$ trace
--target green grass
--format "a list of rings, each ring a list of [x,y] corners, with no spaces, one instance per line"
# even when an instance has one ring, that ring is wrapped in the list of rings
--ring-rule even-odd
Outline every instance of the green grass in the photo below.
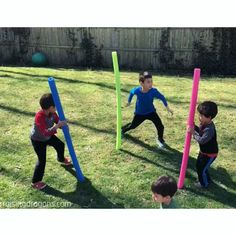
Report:
[[[113,73],[109,71],[81,71],[70,69],[57,69],[0,67],[0,115],[1,125],[0,148],[0,207],[5,208],[23,207],[18,202],[30,202],[49,203],[42,207],[52,208],[63,207],[78,208],[153,208],[159,207],[151,199],[150,185],[159,175],[168,174],[178,178],[182,155],[192,82],[191,77],[154,76],[154,85],[166,96],[170,106],[174,111],[173,118],[169,117],[161,102],[155,101],[156,108],[165,126],[165,139],[171,148],[164,151],[158,150],[155,140],[156,132],[154,127],[148,120],[134,131],[130,131],[123,142],[121,151],[115,151],[116,109],[115,86]],[[236,133],[235,110],[236,80],[231,78],[203,78],[200,83],[199,102],[208,99],[215,101],[219,106],[219,115],[214,119],[217,128],[220,153],[211,170],[211,175],[215,182],[209,190],[196,189],[193,184],[196,180],[195,163],[199,145],[192,141],[189,163],[185,184],[186,188],[178,192],[175,198],[183,208],[231,208],[236,207],[236,158],[235,154],[236,148],[235,141]],[[77,182],[73,169],[66,169],[57,164],[55,151],[48,147],[46,168],[44,181],[50,186],[43,191],[36,191],[30,187],[36,156],[30,143],[29,134],[34,118],[34,113],[39,109],[38,100],[43,93],[49,92],[47,80],[48,76],[55,77],[66,116],[71,122],[70,129],[75,149],[82,169],[87,181],[82,184]],[[133,116],[135,98],[130,108],[123,108],[127,100],[129,90],[133,87],[138,85],[137,78],[137,73],[121,72],[123,124],[130,122]],[[58,136],[64,140],[63,133],[59,131]]]

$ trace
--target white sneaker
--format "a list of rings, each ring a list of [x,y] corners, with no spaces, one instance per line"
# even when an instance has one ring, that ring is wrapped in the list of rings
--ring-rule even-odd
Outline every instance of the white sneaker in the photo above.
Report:
[[[163,141],[163,143],[161,142],[157,139],[156,141],[158,146],[160,147],[158,148],[164,148],[165,144]]]
[[[199,182],[195,182],[194,185],[194,187],[199,188],[199,189],[204,188]]]

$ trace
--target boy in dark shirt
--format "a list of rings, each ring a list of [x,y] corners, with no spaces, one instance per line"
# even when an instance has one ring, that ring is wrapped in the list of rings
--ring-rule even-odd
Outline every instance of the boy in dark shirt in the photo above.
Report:
[[[68,158],[64,157],[65,144],[58,138],[54,135],[57,133],[57,129],[63,126],[67,125],[66,121],[59,121],[59,117],[56,113],[55,105],[53,99],[52,94],[48,93],[50,94],[45,94],[41,97],[40,102],[41,110],[37,112],[35,118],[33,127],[31,131],[30,138],[35,151],[38,157],[38,160],[36,164],[32,180],[32,187],[40,190],[46,187],[46,184],[42,182],[43,177],[46,163],[46,149],[48,145],[53,146],[57,153],[57,160],[64,165],[71,165],[71,161]]]
[[[207,188],[211,180],[208,169],[215,160],[218,154],[218,150],[217,135],[214,123],[213,123],[212,119],[216,117],[218,111],[216,103],[210,101],[206,101],[198,105],[197,109],[199,113],[199,117],[200,125],[198,128],[196,125],[194,129],[189,127],[188,131],[192,133],[194,139],[198,142],[200,147],[200,151],[197,159],[196,166],[199,181],[202,187]]]

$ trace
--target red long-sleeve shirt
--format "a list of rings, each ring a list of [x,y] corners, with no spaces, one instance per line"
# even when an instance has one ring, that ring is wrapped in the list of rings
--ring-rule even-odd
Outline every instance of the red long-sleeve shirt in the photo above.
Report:
[[[57,133],[56,129],[53,128],[54,124],[59,122],[59,118],[57,114],[55,113],[49,114],[49,116],[46,115],[43,110],[40,110],[40,111],[36,113],[33,127],[31,131],[31,139],[38,141],[45,141],[49,140],[51,136]]]

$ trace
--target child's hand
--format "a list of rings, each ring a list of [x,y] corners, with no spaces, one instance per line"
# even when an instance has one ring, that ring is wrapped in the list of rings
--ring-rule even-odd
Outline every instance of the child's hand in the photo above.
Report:
[[[173,115],[173,112],[169,107],[168,105],[166,108],[169,114]]]
[[[194,134],[195,131],[194,128],[193,128],[189,126],[187,129],[188,132],[192,134]]]
[[[67,121],[59,121],[56,126],[58,127],[56,128],[60,128],[67,125]]]

